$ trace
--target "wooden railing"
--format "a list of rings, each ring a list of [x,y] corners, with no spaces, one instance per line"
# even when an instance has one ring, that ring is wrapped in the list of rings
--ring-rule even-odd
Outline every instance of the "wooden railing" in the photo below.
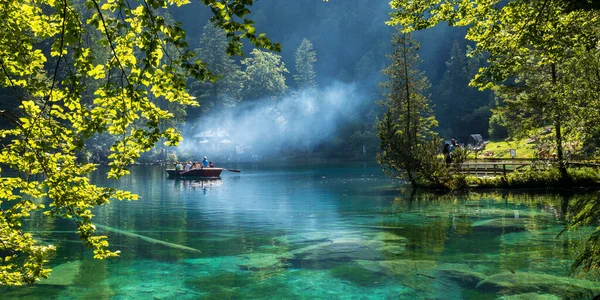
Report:
[[[480,176],[492,176],[501,175],[505,176],[506,174],[525,167],[531,166],[532,162],[523,161],[505,162],[473,162],[469,161],[462,164],[459,169],[455,168],[451,168],[451,172],[458,172]]]
[[[504,159],[502,160],[498,160],[490,161],[486,160],[480,161],[468,161],[462,164],[460,168],[450,168],[451,172],[459,172],[479,176],[506,176],[506,174],[528,167],[533,169],[540,170],[546,169],[553,166],[558,162],[550,160],[513,159]],[[590,162],[578,162],[570,161],[566,163],[568,167],[587,167],[600,168],[600,163]]]

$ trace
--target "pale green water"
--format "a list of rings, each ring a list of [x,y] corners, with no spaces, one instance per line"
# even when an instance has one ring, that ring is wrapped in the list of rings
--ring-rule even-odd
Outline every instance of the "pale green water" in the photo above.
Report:
[[[4,299],[235,299],[253,298],[274,299],[487,299],[520,294],[519,299],[554,299],[558,298],[588,299],[600,293],[600,282],[567,278],[569,267],[587,232],[568,233],[556,239],[564,225],[563,218],[569,196],[548,193],[503,195],[494,193],[455,197],[427,194],[407,195],[383,175],[376,164],[353,163],[348,164],[297,166],[233,165],[228,167],[241,169],[242,173],[223,173],[222,180],[205,182],[168,180],[161,167],[137,167],[115,187],[131,189],[143,197],[138,202],[116,202],[97,211],[96,223],[138,235],[109,232],[112,248],[123,251],[120,258],[103,261],[93,260],[91,250],[85,249],[73,232],[75,226],[68,221],[52,221],[37,217],[27,221],[27,228],[58,247],[56,269],[48,282],[32,287],[4,289],[0,295]],[[99,174],[92,180],[104,182]]]

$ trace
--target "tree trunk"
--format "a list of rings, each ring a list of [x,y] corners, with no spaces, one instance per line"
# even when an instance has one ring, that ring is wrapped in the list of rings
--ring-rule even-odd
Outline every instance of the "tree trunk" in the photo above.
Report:
[[[568,175],[564,159],[562,143],[561,120],[559,113],[560,111],[559,104],[558,106],[559,99],[554,99],[556,103],[554,119],[554,125],[556,133],[555,134],[555,139],[557,151],[558,164],[561,177],[561,181],[568,181]],[[556,86],[557,77],[556,74],[556,66],[553,62],[551,65],[552,77],[552,84],[555,89]]]
[[[410,128],[411,120],[411,104],[409,83],[408,68],[408,62],[406,44],[407,43],[406,38],[406,34],[403,34],[403,52],[405,80],[406,104],[407,108],[406,123],[406,134],[408,138],[409,151],[410,157],[414,156],[413,152],[413,148],[415,141],[413,138]],[[410,168],[412,168],[413,164],[409,163]]]
[[[407,170],[407,174],[410,182],[413,188],[416,188],[417,187],[417,183],[412,173],[412,170],[408,169]]]
[[[411,98],[408,65],[409,64],[407,52],[406,39],[406,34],[403,34],[403,48],[404,70],[405,81],[406,103],[407,114],[406,115],[406,132],[408,143],[409,157],[414,158],[415,154],[414,155],[416,140],[416,135],[413,136],[412,132],[415,130],[411,130],[412,117],[411,112]],[[408,176],[413,188],[417,188],[417,183],[413,173],[415,167],[414,160],[406,164],[407,168],[407,172]]]

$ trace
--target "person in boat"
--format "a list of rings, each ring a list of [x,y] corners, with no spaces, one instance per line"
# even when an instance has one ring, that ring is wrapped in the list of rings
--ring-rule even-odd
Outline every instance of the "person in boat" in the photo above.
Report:
[[[213,162],[211,160],[209,163],[209,167],[212,168],[214,168],[215,167]]]
[[[180,162],[176,162],[175,166],[175,170],[177,171],[181,171],[183,168],[182,164]]]
[[[206,156],[205,156],[202,162],[203,166],[205,167],[209,167],[209,161],[208,161]]]
[[[185,166],[185,171],[189,171],[191,167],[192,166],[191,161],[188,161]]]

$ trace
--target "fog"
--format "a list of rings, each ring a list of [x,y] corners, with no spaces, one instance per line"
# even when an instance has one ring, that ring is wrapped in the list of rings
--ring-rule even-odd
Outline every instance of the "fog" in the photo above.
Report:
[[[245,102],[233,109],[218,111],[189,124],[184,131],[184,141],[180,144],[179,149],[194,156],[207,155],[217,156],[223,159],[264,159],[284,152],[293,153],[310,154],[315,147],[328,140],[338,130],[339,126],[360,117],[358,113],[365,104],[366,95],[354,84],[335,82],[327,87],[312,91],[292,92],[285,97],[261,99],[257,101]]]
[[[250,18],[256,22],[256,30],[267,34],[270,40],[282,43],[281,59],[290,73],[285,73],[288,95],[275,99],[250,100],[243,98],[235,109],[213,109],[199,119],[189,119],[183,128],[184,140],[177,150],[196,156],[204,153],[235,160],[260,159],[275,156],[287,157],[310,154],[314,152],[329,153],[349,156],[362,154],[364,144],[372,158],[378,149],[378,143],[373,125],[382,110],[375,103],[383,97],[379,82],[386,80],[381,71],[390,63],[386,55],[391,52],[390,38],[395,29],[386,25],[390,12],[389,1],[357,0],[309,1],[274,0],[260,0],[251,7]],[[442,25],[430,30],[415,33],[414,38],[422,44],[420,52],[423,62],[416,67],[424,71],[435,89],[445,71],[452,42],[458,39],[464,41],[464,29],[457,29]],[[316,79],[319,89],[313,93],[295,90],[293,79],[295,72],[295,51],[304,37],[313,43],[318,59],[315,65]],[[176,20],[181,21],[187,32],[187,38],[192,48],[200,47],[200,36],[210,14],[203,5],[197,3],[190,6],[170,11]],[[248,54],[253,47],[247,42],[243,51]],[[238,64],[242,58],[234,58]]]

